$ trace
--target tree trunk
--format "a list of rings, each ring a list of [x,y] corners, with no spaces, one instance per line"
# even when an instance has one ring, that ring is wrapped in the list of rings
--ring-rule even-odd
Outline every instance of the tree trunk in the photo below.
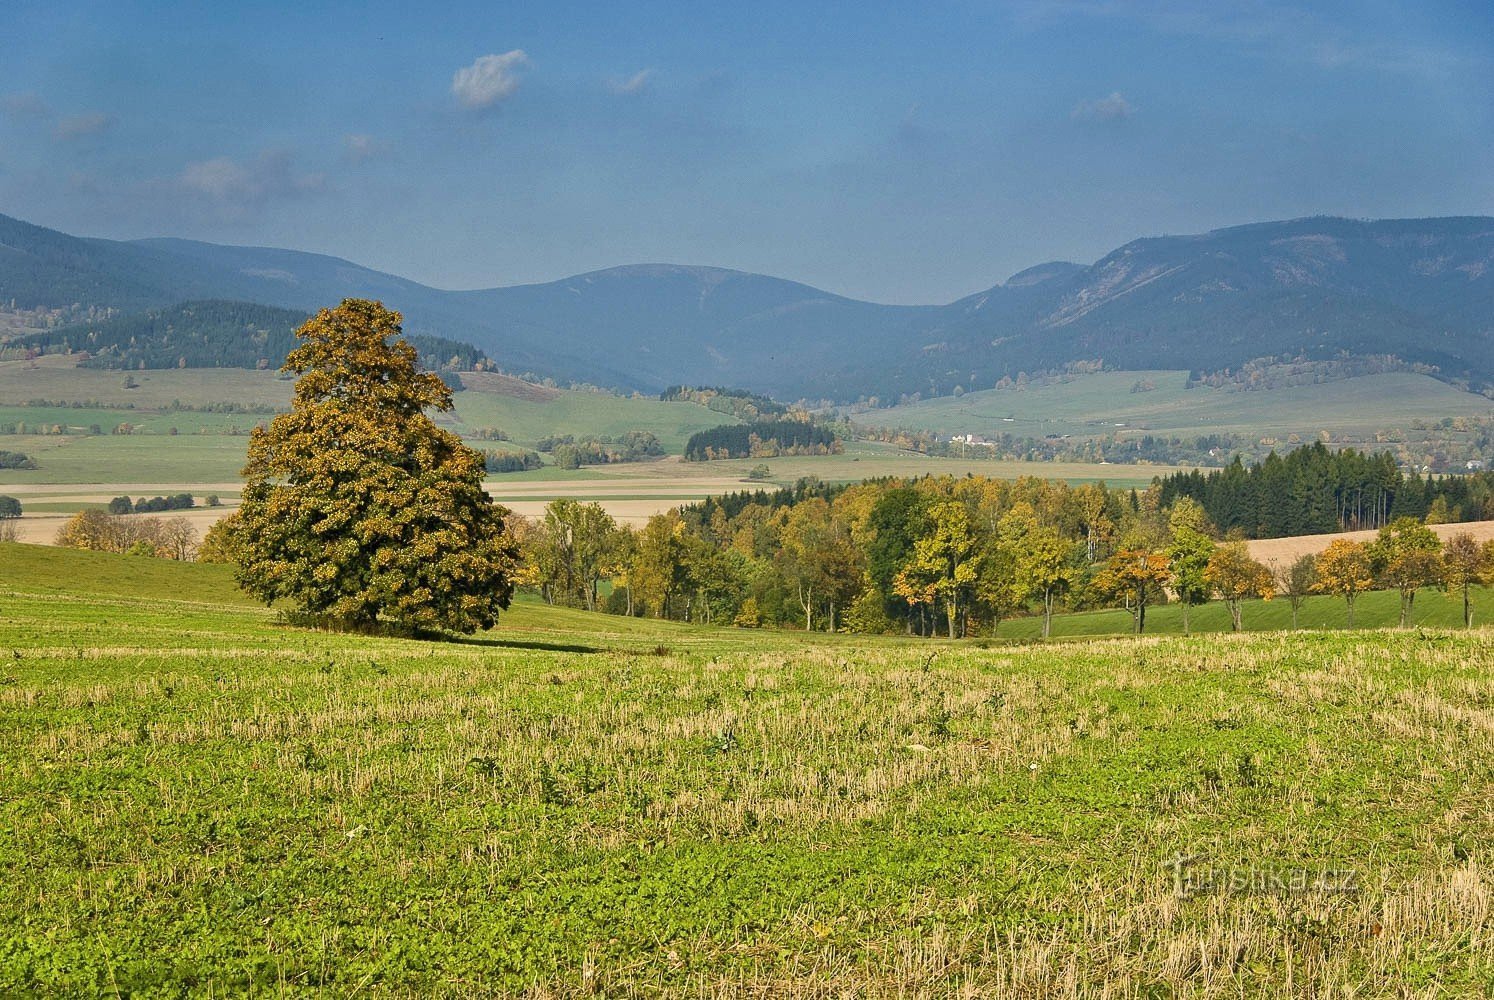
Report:
[[[1236,600],[1229,602],[1229,610],[1231,615],[1232,625],[1232,630],[1238,632],[1242,630],[1242,617],[1243,607],[1241,601]]]
[[[1042,629],[1042,636],[1045,640],[1051,636],[1051,621],[1053,609],[1053,597],[1051,591],[1044,593],[1044,613]]]
[[[1190,603],[1187,599],[1180,602],[1182,606],[1182,616],[1184,635],[1187,636],[1191,635],[1191,630],[1189,617]]]
[[[1143,600],[1139,600],[1137,605],[1136,616],[1136,634],[1141,634],[1144,632],[1146,608],[1146,604]]]
[[[958,607],[956,601],[952,600],[947,604],[948,634],[949,639],[954,639],[958,637],[956,626],[958,615]]]
[[[1354,627],[1354,601],[1352,596],[1346,598],[1347,606],[1347,624],[1350,628]]]
[[[1472,610],[1470,598],[1470,588],[1466,582],[1463,587],[1463,604],[1465,624],[1465,628],[1471,628],[1473,621]]]

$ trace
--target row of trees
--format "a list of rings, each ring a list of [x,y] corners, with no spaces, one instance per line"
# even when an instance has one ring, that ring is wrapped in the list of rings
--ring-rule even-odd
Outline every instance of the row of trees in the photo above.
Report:
[[[973,477],[873,482],[839,489],[806,482],[789,491],[726,496],[652,518],[639,531],[618,525],[598,504],[557,500],[537,522],[516,521],[522,564],[519,580],[553,603],[695,621],[960,637],[993,626],[1005,615],[1039,614],[1045,637],[1057,610],[1117,606],[1131,612],[1137,633],[1145,630],[1148,610],[1162,603],[1178,603],[1186,632],[1192,608],[1214,599],[1225,603],[1234,629],[1241,629],[1246,601],[1284,596],[1296,614],[1310,593],[1336,594],[1350,604],[1365,588],[1384,587],[1402,591],[1406,621],[1417,588],[1439,584],[1462,588],[1463,597],[1494,568],[1494,545],[1480,547],[1465,535],[1443,543],[1421,523],[1406,518],[1387,527],[1372,545],[1338,540],[1327,552],[1273,569],[1252,558],[1243,540],[1222,540],[1200,504],[1182,497],[1168,509],[1155,506],[1156,490],[1136,496],[1094,485],[1074,487],[1033,478],[1004,482]]]
[[[116,515],[95,508],[77,513],[59,529],[55,544],[65,547],[122,554],[153,556],[185,561],[196,557],[198,540],[197,531],[188,523],[180,519]]]
[[[1400,598],[1399,623],[1403,628],[1409,622],[1417,592],[1431,586],[1443,586],[1461,598],[1465,625],[1471,627],[1473,620],[1472,587],[1494,581],[1494,540],[1481,544],[1465,531],[1452,535],[1443,542],[1429,527],[1413,518],[1402,518],[1382,528],[1373,542],[1358,542],[1348,539],[1336,539],[1314,560],[1312,589],[1337,594],[1346,600],[1349,625],[1353,625],[1356,598],[1365,591],[1378,588],[1398,591]]]
[[[141,497],[135,500],[123,495],[112,498],[107,507],[108,513],[118,515],[167,512],[192,509],[196,507],[196,500],[191,493],[180,493],[167,496],[158,496],[151,498]],[[209,495],[206,499],[207,505],[211,507],[219,506],[219,498],[215,495]]]

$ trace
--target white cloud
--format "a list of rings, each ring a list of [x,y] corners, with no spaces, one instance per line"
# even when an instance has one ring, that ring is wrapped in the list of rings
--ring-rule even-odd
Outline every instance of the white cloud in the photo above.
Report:
[[[243,164],[229,157],[219,157],[187,164],[177,179],[178,186],[187,193],[199,196],[227,208],[241,208],[261,205],[268,201],[301,197],[319,192],[325,188],[325,175],[318,173],[301,174],[294,170],[291,155],[282,151],[269,151],[262,154],[251,163]]]
[[[508,98],[518,89],[519,81],[516,71],[528,64],[527,54],[518,49],[500,54],[490,54],[479,57],[472,65],[457,70],[452,79],[451,91],[463,107],[473,111],[487,109]]]
[[[625,95],[632,95],[640,93],[646,89],[654,74],[653,68],[645,68],[626,78],[617,78],[608,82],[608,88],[615,93]]]
[[[106,130],[114,123],[112,117],[100,111],[91,111],[65,118],[58,123],[55,129],[55,136],[63,141],[97,134]]]
[[[368,134],[350,133],[343,136],[343,143],[344,155],[353,162],[362,162],[381,155],[387,151],[387,145],[383,142]]]
[[[0,111],[9,117],[17,119],[47,117],[50,113],[50,109],[40,96],[33,91],[6,94],[0,97]]]
[[[1074,108],[1071,117],[1077,120],[1102,121],[1113,121],[1127,119],[1136,113],[1136,109],[1118,90],[1107,96],[1094,101],[1082,102]]]

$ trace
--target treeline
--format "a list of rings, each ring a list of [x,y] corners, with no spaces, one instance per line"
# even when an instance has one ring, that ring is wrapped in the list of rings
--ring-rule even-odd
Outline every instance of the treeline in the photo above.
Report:
[[[1464,533],[1443,542],[1417,519],[1406,517],[1388,524],[1373,544],[1337,540],[1320,556],[1306,556],[1291,565],[1269,567],[1252,558],[1244,540],[1223,538],[1198,502],[1183,496],[1164,508],[1156,485],[1141,494],[1025,477],[1013,482],[976,477],[929,477],[832,487],[808,480],[787,491],[733,494],[653,517],[639,530],[618,525],[598,504],[559,499],[539,521],[514,520],[524,568],[518,581],[553,603],[705,623],[959,637],[991,632],[1004,617],[1040,614],[1045,637],[1058,611],[1114,606],[1130,612],[1136,632],[1144,632],[1150,607],[1178,603],[1185,633],[1192,608],[1215,599],[1227,605],[1233,627],[1241,630],[1247,600],[1283,596],[1295,612],[1309,594],[1322,593],[1344,598],[1352,615],[1356,595],[1377,586],[1401,591],[1405,622],[1418,589],[1437,584],[1462,593],[1471,622],[1471,588],[1494,575],[1494,542],[1481,546]]]
[[[135,403],[108,403],[95,399],[52,400],[41,398],[32,398],[22,405],[35,408],[121,410],[133,411],[141,408],[155,412],[193,412],[227,414],[276,414],[283,408],[265,404],[220,401],[196,404],[185,403],[178,399],[159,406],[138,407]],[[126,388],[134,388],[139,386],[127,385]]]
[[[531,451],[514,452],[486,450],[482,452],[486,471],[493,473],[509,473],[535,470],[543,467],[543,460],[537,452]]]
[[[144,497],[134,500],[127,496],[115,496],[109,503],[107,509],[111,515],[124,515],[140,513],[156,513],[192,509],[196,507],[195,497],[188,493],[181,493],[168,496]],[[217,495],[209,495],[206,499],[207,506],[212,507],[220,506]]]
[[[551,454],[556,465],[563,469],[575,469],[585,465],[609,464],[636,461],[665,454],[662,444],[654,433],[643,431],[629,431],[620,435],[588,437],[579,439],[572,435],[550,435],[535,443],[538,451]]]
[[[693,434],[685,445],[684,458],[688,461],[705,461],[736,458],[765,458],[794,455],[823,455],[839,453],[844,449],[835,432],[828,427],[803,420],[785,419],[726,425]]]
[[[1079,487],[1029,477],[1015,481],[943,477],[830,486],[805,480],[792,489],[727,495],[654,517],[639,531],[616,525],[597,505],[558,500],[541,522],[518,524],[526,582],[552,601],[688,621],[960,636],[991,628],[1004,616],[1037,607],[1048,617],[1059,607],[1087,607],[1102,599],[1099,581],[1108,557],[1166,534],[1165,514],[1145,511],[1145,498],[1092,484]]]
[[[82,367],[129,370],[187,368],[277,369],[296,345],[294,332],[308,317],[308,313],[237,301],[205,300],[53,329],[24,336],[17,343],[47,353],[87,352]],[[422,366],[431,371],[468,371],[491,364],[482,352],[471,345],[431,335],[413,334],[405,338],[419,353]]]
[[[1318,442],[1280,456],[1274,453],[1247,468],[1238,457],[1221,471],[1178,473],[1156,480],[1160,503],[1168,506],[1182,496],[1196,500],[1219,528],[1253,539],[1378,528],[1404,517],[1443,523],[1494,518],[1494,475],[1487,473],[1437,477],[1404,474],[1388,452],[1371,456],[1352,449],[1333,451]]]
[[[717,412],[725,413],[744,421],[751,421],[780,416],[788,414],[790,408],[767,397],[740,390],[735,390],[716,387],[691,387],[682,385],[671,387],[664,391],[659,398],[664,401],[682,401],[695,403]]]
[[[1000,461],[1048,461],[1126,464],[1187,464],[1218,465],[1222,457],[1248,448],[1252,442],[1242,436],[1217,434],[1186,437],[1147,434],[1136,437],[1098,436],[1092,437],[1056,436],[1034,437],[1003,432],[971,441],[953,439],[926,431],[852,424],[847,431],[857,438],[881,442],[936,457]]]

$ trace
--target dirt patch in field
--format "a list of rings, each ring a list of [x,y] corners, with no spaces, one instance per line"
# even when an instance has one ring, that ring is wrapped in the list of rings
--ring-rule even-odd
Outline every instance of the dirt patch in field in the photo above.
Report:
[[[1263,563],[1270,564],[1288,565],[1303,555],[1315,555],[1325,550],[1332,541],[1340,539],[1362,542],[1374,540],[1378,532],[1371,530],[1258,540],[1247,543],[1252,556]],[[1494,520],[1435,525],[1429,526],[1443,539],[1465,532],[1481,542],[1494,539]]]
[[[529,382],[507,375],[490,372],[466,372],[459,375],[464,386],[470,391],[489,393],[537,402],[549,402],[561,396],[561,390]]]

